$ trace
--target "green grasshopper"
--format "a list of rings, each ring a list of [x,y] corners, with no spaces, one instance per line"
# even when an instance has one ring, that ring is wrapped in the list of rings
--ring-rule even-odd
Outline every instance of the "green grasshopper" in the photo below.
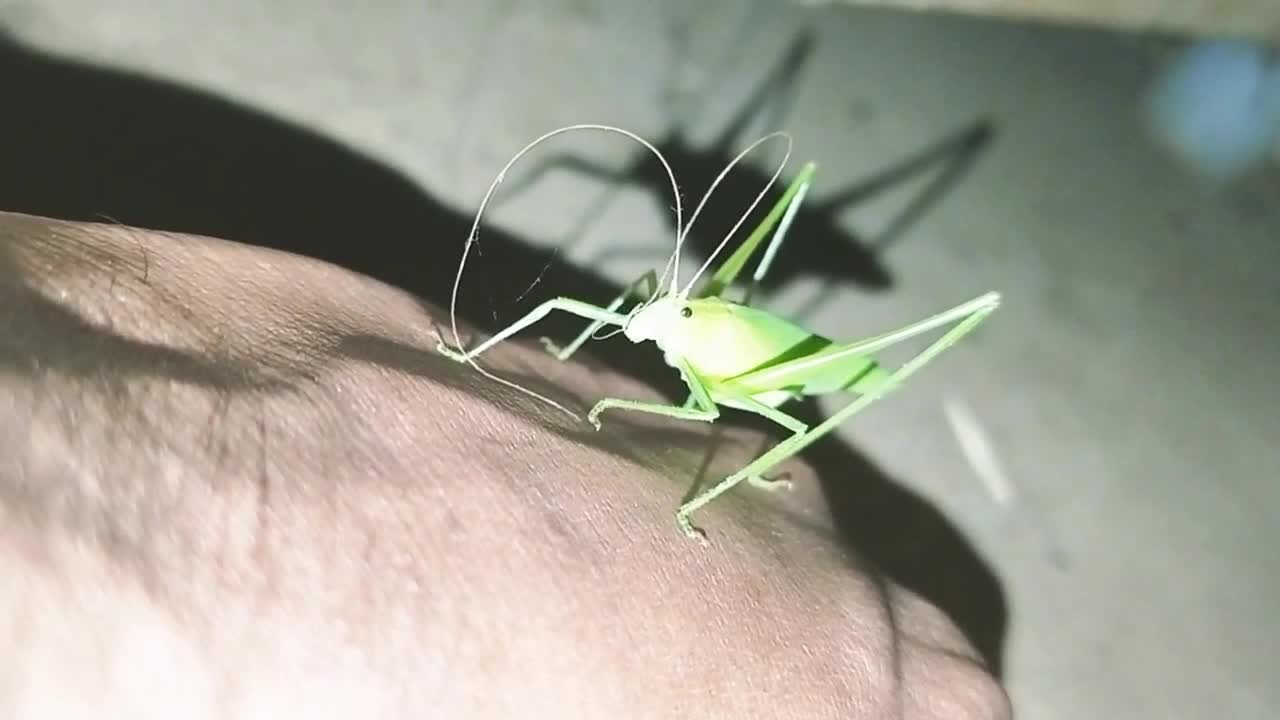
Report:
[[[679,254],[688,226],[677,234],[676,248],[660,281],[651,269],[604,307],[565,297],[549,300],[470,351],[462,351],[454,321],[455,350],[441,341],[437,350],[455,360],[471,364],[487,376],[535,396],[573,414],[558,403],[488,373],[475,364],[473,358],[559,309],[592,322],[572,343],[560,349],[544,338],[543,343],[561,360],[567,360],[604,325],[614,326],[633,343],[654,342],[663,352],[666,363],[678,371],[691,392],[682,406],[614,398],[601,399],[588,413],[587,420],[599,431],[601,412],[612,408],[711,423],[720,418],[722,406],[758,414],[791,432],[790,436],[729,476],[695,494],[679,506],[675,516],[679,529],[690,538],[706,538],[691,520],[691,514],[744,481],[770,489],[780,484],[765,475],[888,393],[974,329],[1000,305],[1000,294],[991,292],[914,324],[868,339],[839,343],[763,310],[723,297],[771,230],[777,227],[752,278],[757,283],[763,278],[811,184],[817,165],[808,163],[759,225],[697,292],[692,288],[780,175],[785,160],[740,221],[687,284],[679,287]],[[838,393],[851,394],[854,399],[819,425],[812,428],[778,408],[794,398]],[[876,361],[873,354],[908,339],[950,325],[941,337],[895,370],[889,372]],[[640,142],[666,162],[652,145],[628,131],[600,125],[577,125],[547,133],[513,157],[507,168],[532,147],[555,134],[575,129],[596,129],[620,133]],[[775,133],[758,140],[726,167],[702,201],[703,205],[724,175],[756,146],[783,133]],[[641,300],[625,314],[618,310],[635,296]],[[676,227],[680,228],[680,196],[676,189]],[[507,171],[503,170],[490,188],[490,196]],[[475,240],[479,212],[467,248]],[[674,190],[674,174],[666,167]],[[690,227],[701,208],[690,218]]]

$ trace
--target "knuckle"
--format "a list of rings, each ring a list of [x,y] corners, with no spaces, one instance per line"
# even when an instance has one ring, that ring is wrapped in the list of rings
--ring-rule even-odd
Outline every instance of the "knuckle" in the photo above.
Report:
[[[908,710],[907,717],[925,720],[1007,720],[1012,717],[1011,701],[1001,683],[978,661],[952,653],[917,646],[908,651],[906,687]]]

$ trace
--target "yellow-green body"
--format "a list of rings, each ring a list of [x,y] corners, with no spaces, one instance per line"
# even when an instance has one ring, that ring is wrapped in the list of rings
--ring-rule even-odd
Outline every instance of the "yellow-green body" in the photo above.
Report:
[[[635,343],[650,339],[662,350],[668,364],[683,371],[682,365],[696,374],[718,404],[741,408],[735,400],[744,396],[774,408],[795,397],[850,391],[866,392],[873,383],[887,375],[872,358],[853,357],[834,364],[821,362],[826,353],[841,350],[840,344],[768,312],[717,297],[686,300],[663,297],[638,312],[624,331]],[[789,372],[781,385],[769,370],[800,358],[815,359],[815,368],[802,379]]]

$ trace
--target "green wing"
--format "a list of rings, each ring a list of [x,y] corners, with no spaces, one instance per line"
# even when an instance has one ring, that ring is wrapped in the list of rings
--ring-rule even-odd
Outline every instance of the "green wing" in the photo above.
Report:
[[[762,222],[738,248],[719,268],[693,296],[697,298],[718,297],[733,283],[762,242],[776,226],[795,196],[806,183],[810,182],[816,170],[816,163],[810,162],[804,166]]]

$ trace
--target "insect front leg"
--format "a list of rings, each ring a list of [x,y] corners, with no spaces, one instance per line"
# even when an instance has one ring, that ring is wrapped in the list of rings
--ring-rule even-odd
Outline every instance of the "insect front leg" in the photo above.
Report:
[[[614,314],[631,297],[638,294],[637,290],[643,285],[648,285],[640,296],[645,299],[656,293],[658,282],[655,271],[650,270],[631,283],[612,301],[603,309]],[[549,338],[544,337],[539,339],[546,349],[562,361],[566,360],[570,357],[598,330],[608,322],[597,319],[593,322],[567,346],[561,348]]]
[[[606,398],[598,402],[588,414],[588,420],[599,430],[601,426],[599,415],[606,409],[621,409],[642,412],[680,419],[708,422],[712,422],[719,418],[720,411],[702,380],[687,367],[682,364],[681,373],[691,392],[690,399],[682,406],[636,401],[614,398]]]
[[[523,317],[470,351],[450,347],[441,339],[437,345],[437,351],[446,356],[459,362],[468,362],[498,343],[542,319],[553,310],[561,310],[603,324],[611,324],[621,327],[626,321],[626,316],[583,302],[567,298],[556,298],[545,302]]]

